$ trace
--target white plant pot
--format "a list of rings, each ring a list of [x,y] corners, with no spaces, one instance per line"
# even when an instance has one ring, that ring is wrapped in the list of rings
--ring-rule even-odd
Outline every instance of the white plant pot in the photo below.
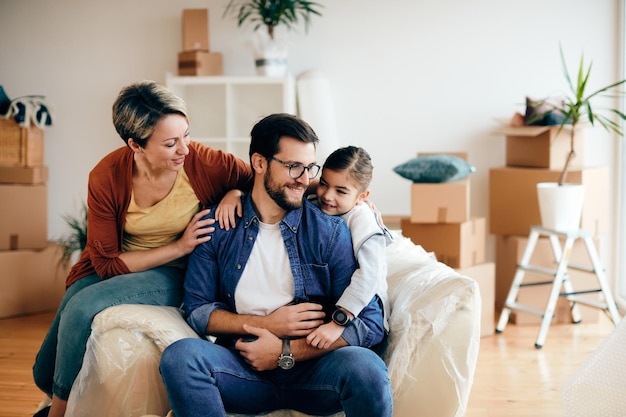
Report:
[[[584,185],[580,184],[571,184],[567,183],[560,186],[555,182],[537,183],[537,193],[542,226],[551,229],[564,232],[576,230],[580,228],[584,196]]]
[[[256,31],[253,41],[255,60],[255,67],[258,75],[272,77],[282,77],[286,75],[287,71],[288,45],[285,39],[281,39],[279,35],[277,39],[270,39],[268,35],[262,31]]]
[[[287,58],[271,57],[257,57],[255,60],[255,64],[257,75],[271,77],[282,77],[286,75],[287,71]]]

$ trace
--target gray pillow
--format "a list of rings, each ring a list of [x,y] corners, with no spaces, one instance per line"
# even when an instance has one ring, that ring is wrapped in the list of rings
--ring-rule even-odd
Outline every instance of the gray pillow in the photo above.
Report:
[[[396,166],[392,169],[399,175],[416,183],[435,183],[455,181],[462,179],[475,172],[475,168],[462,158],[453,155],[445,154],[434,154],[415,157],[406,162]]]

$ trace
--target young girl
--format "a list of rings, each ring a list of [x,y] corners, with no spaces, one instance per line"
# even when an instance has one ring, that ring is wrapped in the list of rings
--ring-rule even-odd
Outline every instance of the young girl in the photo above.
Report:
[[[352,276],[351,282],[338,301],[331,321],[322,325],[306,337],[310,345],[323,349],[328,347],[338,339],[352,318],[356,317],[374,296],[378,295],[386,309],[387,271],[385,253],[387,242],[391,237],[388,231],[378,220],[377,215],[366,201],[370,194],[369,185],[372,178],[373,168],[369,154],[363,149],[353,146],[338,149],[329,155],[324,164],[321,177],[316,189],[317,202],[321,210],[327,214],[341,216],[348,226],[352,236],[354,251],[359,267]]]

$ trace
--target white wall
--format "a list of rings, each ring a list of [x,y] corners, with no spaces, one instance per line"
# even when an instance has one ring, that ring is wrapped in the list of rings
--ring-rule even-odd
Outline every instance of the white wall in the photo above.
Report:
[[[409,214],[409,183],[391,170],[420,151],[466,151],[477,170],[473,177],[471,215],[488,216],[488,169],[504,164],[504,138],[490,134],[496,125],[494,118],[508,118],[516,111],[522,111],[525,95],[545,96],[565,89],[559,58],[559,41],[574,69],[581,52],[594,61],[593,82],[602,86],[619,78],[619,0],[531,0],[519,1],[487,0],[445,0],[440,2],[421,0],[318,0],[325,5],[322,18],[315,18],[308,34],[291,32],[290,71],[295,75],[314,68],[322,71],[330,81],[341,143],[364,146],[374,158],[375,176],[372,186],[374,202],[384,214]],[[176,72],[176,57],[181,45],[180,11],[185,8],[209,8],[211,49],[224,55],[226,75],[253,75],[254,69],[246,43],[252,28],[237,28],[235,20],[221,18],[227,0],[110,0],[97,2],[81,0],[0,0],[0,83],[11,98],[28,94],[44,94],[55,105],[55,125],[46,130],[45,160],[50,169],[49,188],[49,238],[54,239],[66,231],[61,215],[75,212],[86,195],[87,173],[102,156],[123,144],[112,127],[110,109],[119,89],[132,81],[145,78],[164,82],[166,72]]]

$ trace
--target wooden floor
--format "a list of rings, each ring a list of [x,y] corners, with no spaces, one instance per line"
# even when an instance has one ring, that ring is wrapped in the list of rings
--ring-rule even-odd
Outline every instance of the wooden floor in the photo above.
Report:
[[[502,334],[482,338],[476,374],[466,417],[500,417],[505,416],[518,417],[554,417],[563,415],[560,399],[560,389],[564,383],[614,328],[611,323],[602,313],[597,323],[561,324],[551,326],[544,348],[537,350],[534,345],[538,327],[509,325]],[[18,417],[31,416],[43,395],[33,384],[31,369],[34,357],[52,318],[52,313],[0,320],[0,417]]]

